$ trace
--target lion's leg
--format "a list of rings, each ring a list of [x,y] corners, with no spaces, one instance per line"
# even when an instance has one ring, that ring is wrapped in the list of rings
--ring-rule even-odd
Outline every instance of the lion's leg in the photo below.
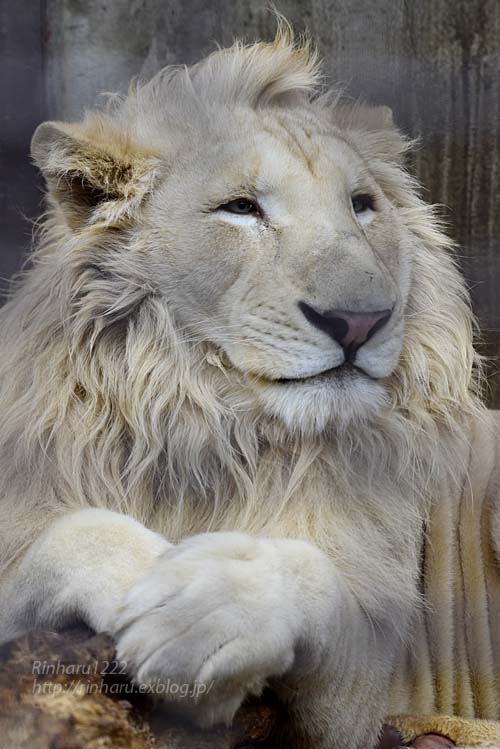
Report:
[[[78,616],[98,631],[109,630],[116,635],[119,655],[131,668],[131,675],[139,682],[170,677],[179,683],[207,682],[215,686],[195,708],[195,716],[208,723],[230,719],[243,699],[273,677],[284,679],[280,688],[291,707],[295,735],[287,746],[313,746],[317,749],[368,749],[374,746],[385,709],[385,697],[397,639],[381,620],[374,626],[333,561],[309,543],[285,539],[261,539],[238,533],[212,533],[193,537],[175,546],[132,519],[110,511],[88,509],[57,520],[34,543],[3,588],[2,634],[5,638],[32,627],[61,626]],[[393,611],[386,621],[401,621],[405,611]]]
[[[154,562],[170,545],[165,539],[128,516],[102,509],[85,509],[62,517],[53,522],[32,545],[20,562],[1,583],[0,640],[11,638],[29,629],[47,627],[59,628],[76,619],[81,619],[98,632],[108,630],[124,595],[148,570]]]
[[[355,602],[351,602],[351,606],[345,606],[341,632],[334,649],[317,670],[297,679],[288,678],[276,685],[276,689],[287,706],[289,717],[288,736],[281,736],[281,745],[304,749],[372,749],[377,746],[382,728],[383,717],[387,709],[387,688],[398,646],[392,633],[375,632],[364,613],[359,610]]]

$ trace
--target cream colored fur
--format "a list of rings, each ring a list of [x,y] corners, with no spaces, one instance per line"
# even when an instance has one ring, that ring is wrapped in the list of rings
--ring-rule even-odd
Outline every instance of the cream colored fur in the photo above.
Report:
[[[384,108],[370,109],[317,91],[320,73],[314,53],[281,28],[274,43],[222,49],[192,68],[167,69],[78,124],[46,123],[34,134],[33,155],[49,183],[49,204],[32,262],[1,314],[0,560],[3,578],[0,624],[3,638],[33,627],[59,626],[78,617],[116,636],[119,651],[136,680],[214,681],[214,688],[194,706],[184,704],[203,723],[230,719],[245,696],[271,682],[291,707],[289,746],[371,747],[387,710],[390,676],[414,641],[412,625],[424,609],[419,584],[423,532],[434,502],[451,482],[463,482],[472,421],[482,420],[468,296],[437,220],[402,165],[408,145]],[[375,310],[395,307],[390,322],[358,351],[358,370],[343,378],[317,375],[342,363],[340,347],[306,320],[297,305],[302,299],[323,309]],[[258,200],[264,215],[235,215],[217,208],[238,196]],[[350,197],[363,192],[375,196],[375,209],[355,216]],[[279,378],[310,378],[285,385]]]

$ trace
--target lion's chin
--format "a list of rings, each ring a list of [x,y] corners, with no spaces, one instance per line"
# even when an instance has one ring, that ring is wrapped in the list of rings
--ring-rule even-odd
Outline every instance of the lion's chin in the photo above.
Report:
[[[352,367],[322,373],[309,378],[272,381],[260,381],[255,384],[255,393],[267,413],[283,422],[288,429],[310,436],[316,435],[329,428],[344,429],[356,422],[365,422],[371,420],[388,407],[388,398],[386,388],[383,381],[373,379]]]

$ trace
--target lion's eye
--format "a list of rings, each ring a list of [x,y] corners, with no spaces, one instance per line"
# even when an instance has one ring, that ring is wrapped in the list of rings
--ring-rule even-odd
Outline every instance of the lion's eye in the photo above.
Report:
[[[366,212],[368,210],[374,210],[374,199],[369,195],[358,195],[351,198],[353,207],[354,213],[359,214]]]
[[[256,215],[260,214],[260,209],[257,203],[245,198],[239,198],[219,206],[219,210],[223,210],[232,213],[242,215],[256,214]]]

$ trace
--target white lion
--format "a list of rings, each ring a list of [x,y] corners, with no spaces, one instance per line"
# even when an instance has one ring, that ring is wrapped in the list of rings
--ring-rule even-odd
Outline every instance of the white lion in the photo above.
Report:
[[[60,627],[78,618],[115,636],[119,654],[138,683],[161,680],[214,683],[192,709],[203,724],[230,720],[245,697],[270,683],[288,704],[292,718],[287,746],[373,747],[386,711],[433,711],[499,717],[500,577],[496,570],[500,519],[490,480],[495,454],[487,415],[476,395],[477,372],[468,295],[448,251],[450,243],[401,164],[408,146],[385,108],[372,109],[316,93],[319,73],[316,55],[282,29],[273,43],[219,50],[194,67],[167,69],[79,124],[45,123],[34,133],[33,156],[48,181],[50,205],[32,262],[1,314],[0,558],[2,575],[0,626],[3,639],[35,627]]]

